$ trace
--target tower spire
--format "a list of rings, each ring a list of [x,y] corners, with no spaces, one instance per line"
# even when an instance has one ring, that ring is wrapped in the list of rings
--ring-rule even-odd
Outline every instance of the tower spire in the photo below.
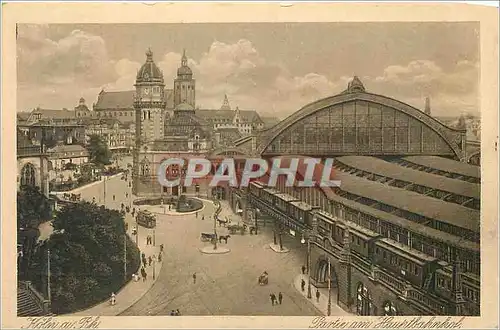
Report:
[[[149,46],[146,52],[147,61],[153,61],[153,53],[150,47]]]
[[[183,53],[181,61],[181,65],[183,66],[187,66],[187,60],[186,51],[187,50],[183,49]]]
[[[221,110],[231,110],[231,109],[228,99],[227,94],[224,95],[224,100],[222,106],[221,105]]]

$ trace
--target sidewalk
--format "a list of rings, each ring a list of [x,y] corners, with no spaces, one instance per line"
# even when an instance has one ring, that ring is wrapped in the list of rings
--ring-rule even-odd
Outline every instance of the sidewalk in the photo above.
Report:
[[[319,302],[317,301],[316,296],[316,287],[311,284],[311,298],[307,298],[308,284],[308,274],[300,274],[295,277],[293,285],[297,291],[303,295],[307,299],[322,313],[326,316],[328,313],[328,288],[319,288],[320,296]],[[341,308],[336,304],[337,296],[335,292],[332,292],[331,301],[331,316],[350,316],[354,315],[346,311]],[[301,281],[303,278],[306,283],[305,289],[303,292],[301,289]]]
[[[155,280],[153,280],[153,264],[145,268],[147,275],[147,280],[143,282],[142,278],[137,282],[135,282],[131,279],[120,291],[116,293],[116,305],[112,306],[110,304],[109,299],[107,299],[103,302],[88,309],[74,313],[64,315],[67,316],[114,316],[118,315],[133,305],[144,295],[145,295],[159,277],[163,262],[159,262],[157,261],[154,266],[155,274]],[[146,245],[146,239],[147,235],[152,235],[153,230],[148,228],[140,227],[139,230],[139,248],[142,255],[143,251],[146,255],[146,258],[153,255],[159,256],[158,255],[160,248],[158,243],[154,248],[152,245]],[[135,226],[135,222],[130,214],[126,214],[126,220],[129,225],[128,235],[134,243],[136,239],[136,237],[131,235],[132,228]]]

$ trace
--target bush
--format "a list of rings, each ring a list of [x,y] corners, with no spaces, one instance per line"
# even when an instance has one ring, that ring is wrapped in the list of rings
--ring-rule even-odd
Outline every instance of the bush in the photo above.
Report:
[[[39,245],[36,251],[36,257],[37,263],[32,266],[31,279],[37,287],[46,293],[46,272],[47,248],[51,250],[51,278],[52,312],[58,314],[68,313],[87,308],[108,299],[112,292],[116,292],[131,279],[132,274],[138,271],[140,264],[140,253],[138,249],[125,232],[123,217],[118,211],[107,209],[88,202],[68,205],[58,212],[53,222],[54,233],[46,243]],[[124,274],[124,241],[127,245],[127,275]]]

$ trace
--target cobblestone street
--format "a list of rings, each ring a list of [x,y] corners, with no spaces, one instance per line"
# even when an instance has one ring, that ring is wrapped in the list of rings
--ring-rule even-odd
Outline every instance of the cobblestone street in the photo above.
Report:
[[[146,294],[120,315],[169,315],[171,310],[178,309],[184,315],[322,315],[321,311],[297,290],[294,283],[305,260],[305,250],[297,240],[286,235],[282,236],[284,246],[290,248],[290,253],[275,253],[268,244],[274,240],[269,224],[267,228],[259,228],[259,235],[231,235],[227,244],[221,244],[230,249],[230,253],[219,255],[202,254],[199,249],[212,244],[200,240],[201,232],[212,233],[214,207],[212,201],[205,201],[205,208],[197,214],[177,215],[158,214],[158,224],[155,232],[156,246],[164,244],[165,248],[162,269],[156,281]],[[86,187],[80,191],[83,199],[91,201],[94,196],[97,203],[102,203],[105,199],[107,207],[119,209],[121,204],[129,205],[133,198],[127,182],[117,176],[106,180],[106,189],[103,182]],[[223,201],[220,217],[230,216],[234,224],[240,217],[232,213],[227,203]],[[283,305],[271,306],[270,293],[283,293]],[[258,276],[265,271],[269,272],[269,283],[266,287],[258,285]],[[145,228],[139,227],[139,242],[145,239]],[[227,228],[217,226],[218,235],[228,234]],[[128,214],[126,218],[130,229],[134,226],[133,219]],[[196,273],[196,283],[193,283],[192,273]],[[140,297],[131,297],[134,301]]]
[[[213,204],[207,201],[205,209],[199,215],[173,216],[158,215],[159,223],[156,236],[157,244],[164,244],[166,253],[162,272],[158,280],[145,296],[121,315],[168,315],[172,309],[179,309],[183,315],[321,315],[318,310],[294,288],[293,282],[301,267],[304,254],[291,252],[282,254],[273,252],[269,246],[273,235],[269,233],[261,233],[257,235],[232,235],[226,246],[232,250],[227,254],[219,255],[208,255],[200,253],[199,248],[211,244],[200,241],[200,232],[213,232],[213,222],[208,219],[213,213]],[[283,293],[283,305],[271,306],[270,293]],[[269,272],[269,286],[258,286],[258,276],[264,271]],[[220,216],[230,215],[227,203],[222,202],[224,209]],[[226,228],[217,227],[218,234],[226,234]],[[192,273],[197,275],[196,283],[193,282]],[[238,216],[232,215],[233,220]]]

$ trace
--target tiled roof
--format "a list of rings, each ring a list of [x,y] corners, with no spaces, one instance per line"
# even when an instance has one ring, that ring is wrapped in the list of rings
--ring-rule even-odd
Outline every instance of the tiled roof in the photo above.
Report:
[[[481,190],[480,185],[424,172],[408,168],[373,157],[365,156],[342,156],[335,160],[348,166],[368,172],[396,179],[402,181],[410,182],[419,185],[452,193],[458,195],[479,199]]]
[[[109,92],[103,91],[99,94],[98,99],[94,106],[95,110],[120,109],[133,109],[134,95],[136,91],[130,90],[132,91],[119,91]]]
[[[481,178],[480,167],[461,162],[459,162],[445,158],[436,156],[409,156],[402,159],[409,162],[420,165],[440,170],[447,172],[454,173],[476,178]]]
[[[335,174],[335,180],[341,180],[340,189],[347,192],[374,200],[384,204],[429,218],[470,230],[475,232],[479,232],[480,223],[480,212],[463,206],[447,202],[440,200],[414,192],[386,185],[382,183],[372,181],[343,172],[337,171]]]
[[[47,150],[50,153],[73,152],[85,152],[86,154],[87,150],[85,148],[80,145],[74,144],[76,145],[58,145],[52,148]]]
[[[196,115],[200,117],[204,118],[209,121],[215,123],[219,120],[232,121],[237,112],[239,112],[239,115],[242,121],[246,123],[252,123],[261,120],[257,112],[253,110],[210,110],[204,109],[202,110],[196,110]]]
[[[20,121],[24,121],[28,120],[28,119],[30,115],[30,113],[28,112],[18,112],[17,115],[17,120]]]
[[[230,143],[231,143],[238,139],[242,136],[238,129],[236,128],[220,128],[222,129],[217,129],[217,132],[221,134],[220,135],[221,142]]]
[[[99,94],[98,99],[94,106],[94,110],[105,110],[122,109],[133,110],[133,105],[135,92],[133,89],[128,91],[113,91],[111,92],[103,91]],[[173,108],[173,89],[165,89],[165,94],[166,108]]]
[[[47,109],[37,108],[32,111],[32,114],[36,114],[39,113],[42,115],[42,119],[51,119],[55,120],[60,119],[72,119],[76,117],[75,111],[71,110],[59,110]]]

